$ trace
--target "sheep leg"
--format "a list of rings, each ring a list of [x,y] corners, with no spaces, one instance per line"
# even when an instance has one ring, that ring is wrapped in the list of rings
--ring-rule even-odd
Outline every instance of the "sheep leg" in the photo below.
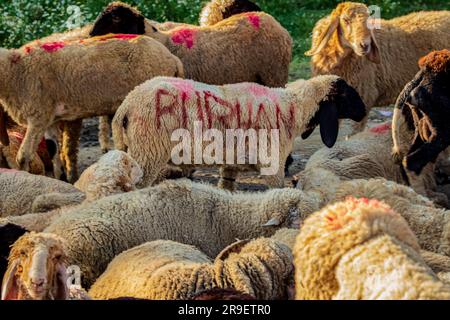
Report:
[[[111,131],[110,122],[110,117],[108,116],[101,116],[103,117],[99,117],[99,141],[101,149],[104,154],[108,152],[110,148],[110,135]]]
[[[233,191],[235,190],[235,183],[238,173],[239,172],[235,169],[230,167],[225,166],[221,166],[220,169],[219,173],[220,179],[219,177],[218,187],[226,190]]]
[[[64,161],[66,173],[67,173],[67,179],[69,183],[75,183],[78,178],[78,170],[77,165],[79,144],[80,134],[81,134],[82,120],[77,120],[69,122],[64,122],[63,134],[62,149],[62,157]]]
[[[34,156],[40,142],[45,133],[46,127],[39,123],[40,124],[29,122],[28,124],[26,133],[22,143],[17,154],[16,161],[18,166],[20,170],[26,171],[28,172],[30,168],[30,162]]]

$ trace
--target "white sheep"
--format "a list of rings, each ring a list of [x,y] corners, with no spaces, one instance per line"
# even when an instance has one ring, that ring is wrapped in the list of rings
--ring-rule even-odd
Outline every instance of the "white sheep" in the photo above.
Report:
[[[200,184],[185,179],[177,181],[166,181],[157,186],[100,199],[70,210],[52,223],[44,232],[56,233],[68,240],[68,254],[70,263],[80,266],[82,270],[84,283],[88,288],[106,268],[109,262],[121,252],[146,242],[161,239],[171,240],[195,246],[210,257],[214,257],[225,247],[238,239],[248,239],[272,235],[278,228],[287,227],[297,228],[304,217],[318,209],[315,201],[305,196],[302,191],[293,189],[276,189],[261,193],[231,193],[208,185]]]
[[[336,142],[339,126],[339,119],[349,118],[359,122],[365,115],[365,106],[356,91],[340,78],[335,76],[321,76],[307,80],[299,80],[290,84],[285,88],[272,89],[253,83],[244,83],[220,86],[212,86],[188,80],[163,77],[158,77],[144,83],[131,92],[117,111],[113,121],[113,134],[117,149],[123,150],[128,146],[128,153],[137,161],[144,171],[143,185],[151,185],[163,176],[166,165],[171,159],[175,144],[172,140],[172,135],[176,129],[186,129],[192,138],[198,130],[195,126],[200,123],[202,128],[217,130],[226,138],[228,129],[251,129],[255,130],[266,129],[269,136],[272,130],[278,130],[279,150],[275,149],[277,140],[267,138],[272,151],[271,156],[278,155],[278,172],[267,177],[271,186],[283,186],[285,161],[291,151],[295,137],[301,134],[306,139],[319,124],[323,142],[330,147]],[[222,180],[234,180],[238,171],[250,167],[233,163],[235,165],[223,164]],[[195,147],[185,157],[189,163],[181,163],[188,167],[205,165],[205,163],[197,164]],[[253,170],[269,166],[259,158],[257,163],[250,166]],[[205,143],[200,151],[202,155],[211,151],[206,151],[209,144]],[[234,146],[227,149],[238,149]],[[211,165],[217,160],[213,158]]]
[[[88,294],[95,299],[111,299],[121,297],[130,297],[155,300],[185,300],[201,291],[215,288],[234,289],[263,300],[287,298],[288,289],[287,285],[293,274],[292,256],[288,247],[273,240],[262,238],[251,241],[239,241],[224,249],[213,262],[204,254],[195,247],[167,240],[160,240],[146,243],[126,251],[120,254],[112,260],[105,272],[101,275],[90,289]]]

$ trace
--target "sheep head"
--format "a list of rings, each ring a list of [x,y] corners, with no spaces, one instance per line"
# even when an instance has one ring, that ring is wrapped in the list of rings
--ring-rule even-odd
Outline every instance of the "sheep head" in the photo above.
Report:
[[[376,200],[348,198],[347,200],[330,205],[315,213],[306,219],[297,237],[293,252],[294,257],[297,299],[332,299],[339,288],[335,272],[336,266],[345,255],[354,248],[376,237],[388,235],[399,240],[408,245],[414,250],[418,252],[420,249],[415,236],[404,219],[385,204]],[[320,272],[316,271],[319,265]]]
[[[312,133],[316,126],[320,125],[320,132],[323,143],[328,147],[333,147],[337,139],[339,130],[339,119],[350,119],[358,122],[363,120],[366,115],[366,107],[360,96],[354,88],[349,85],[341,78],[334,76],[321,76],[308,80],[314,84],[317,89],[316,94],[312,94],[318,102],[318,108],[312,116],[306,126],[306,130],[302,134],[302,139],[307,139]],[[311,92],[306,94],[311,95]],[[326,89],[324,91],[324,84]]]
[[[321,20],[316,26],[313,36],[313,44],[311,50],[305,53],[307,56],[313,56],[322,52],[328,44],[335,47],[335,49],[341,52],[352,51],[359,57],[366,57],[371,61],[375,63],[380,63],[380,57],[379,48],[373,32],[373,28],[370,27],[373,21],[370,17],[368,7],[362,3],[345,2],[339,4],[333,12],[326,18]],[[331,42],[333,36],[335,43]]]
[[[407,168],[419,174],[426,165],[430,162],[434,162],[440,153],[446,149],[450,144],[450,132],[448,126],[448,122],[450,115],[450,50],[433,51],[419,61],[421,69],[416,76],[405,88],[401,95],[405,104],[409,106],[408,111],[411,113],[415,129],[415,134],[414,139],[405,160]]]
[[[45,300],[47,299],[64,300],[68,298],[68,293],[66,269],[65,243],[63,239],[53,234],[39,233],[30,232],[26,234],[18,239],[12,247],[8,262],[8,268],[4,276],[2,286],[2,300]]]

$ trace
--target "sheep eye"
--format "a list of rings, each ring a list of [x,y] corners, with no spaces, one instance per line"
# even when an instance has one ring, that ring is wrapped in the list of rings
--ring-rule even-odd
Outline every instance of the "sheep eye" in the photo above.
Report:
[[[23,272],[23,268],[20,264],[17,268],[17,273],[22,273]]]
[[[128,118],[126,115],[123,120],[123,128],[126,129],[127,129],[128,125]]]
[[[55,260],[60,260],[62,256],[61,254],[56,254],[54,257]]]
[[[152,31],[154,32],[158,32],[157,28],[153,26],[152,27]]]

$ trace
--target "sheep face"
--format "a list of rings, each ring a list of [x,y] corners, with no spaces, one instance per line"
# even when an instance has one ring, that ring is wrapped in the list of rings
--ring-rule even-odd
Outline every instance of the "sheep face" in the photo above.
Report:
[[[311,119],[306,127],[307,129],[302,135],[302,139],[307,139],[312,133],[316,126],[320,125],[320,132],[323,143],[328,147],[333,147],[337,139],[339,128],[339,119],[350,119],[358,122],[364,119],[366,115],[366,107],[356,90],[346,83],[343,79],[340,78],[330,84],[330,89],[326,97],[319,102],[319,109]]]
[[[64,241],[52,234],[36,233],[28,233],[17,240],[13,246],[9,258],[8,268],[5,274],[2,285],[2,300],[40,300],[49,299],[64,300],[68,298],[67,279],[66,275]]]
[[[96,36],[105,35],[110,33],[137,34],[145,34],[145,19],[140,12],[130,6],[120,2],[114,2],[109,4],[96,20],[90,33],[90,36]]]
[[[374,63],[380,63],[380,56],[377,42],[373,33],[372,28],[369,28],[371,21],[369,15],[369,11],[366,5],[358,3],[345,2],[338,5],[330,16],[326,27],[313,35],[313,46],[311,50],[306,53],[306,55],[314,55],[319,53],[328,43],[335,33],[337,37],[338,44],[341,48],[352,50],[358,57],[366,57]]]
[[[405,101],[410,108],[414,122],[416,133],[406,159],[407,168],[419,174],[426,165],[430,162],[434,162],[440,153],[446,149],[450,144],[450,134],[447,121],[448,121],[450,114],[450,51],[445,50],[432,53],[421,61],[422,68],[411,83],[404,88],[407,88]]]

